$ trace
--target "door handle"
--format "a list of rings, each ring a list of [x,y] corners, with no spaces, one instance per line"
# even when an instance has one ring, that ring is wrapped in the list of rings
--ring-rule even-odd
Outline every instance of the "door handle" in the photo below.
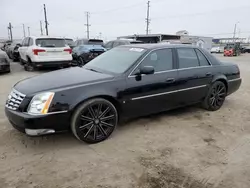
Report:
[[[173,78],[168,78],[166,81],[166,83],[174,83],[175,81],[175,79]]]
[[[207,76],[211,76],[213,74],[211,72],[207,72],[206,75]]]

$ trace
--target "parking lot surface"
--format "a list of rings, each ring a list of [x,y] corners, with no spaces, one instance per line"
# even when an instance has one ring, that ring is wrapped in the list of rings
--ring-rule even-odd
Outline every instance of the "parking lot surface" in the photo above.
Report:
[[[70,133],[38,137],[29,137],[13,129],[4,114],[4,106],[6,98],[13,85],[19,80],[46,72],[47,71],[31,72],[25,72],[18,63],[11,63],[12,73],[0,75],[0,187],[7,188],[57,188],[89,188],[96,187],[101,188],[105,187],[110,188],[130,188],[135,187],[144,188],[157,188],[161,187],[172,188],[250,188],[250,182],[250,90],[250,57],[247,53],[237,57],[225,57],[217,55],[221,60],[234,62],[239,65],[243,81],[240,90],[228,97],[221,109],[215,112],[208,112],[196,106],[188,107],[159,114],[132,120],[119,126],[109,139],[101,143],[90,145],[77,141]]]

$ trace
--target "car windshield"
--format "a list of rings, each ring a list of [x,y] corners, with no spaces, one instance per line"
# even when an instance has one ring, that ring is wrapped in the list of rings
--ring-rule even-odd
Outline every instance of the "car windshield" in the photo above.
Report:
[[[41,39],[36,39],[36,45],[40,47],[65,47],[66,45],[66,43],[64,39],[54,38],[39,38]]]
[[[106,71],[119,74],[120,73],[124,73],[130,66],[134,64],[136,60],[137,60],[144,54],[146,50],[141,48],[127,47],[118,47],[102,54],[91,61],[84,67],[88,69],[88,68],[95,69],[95,68]]]

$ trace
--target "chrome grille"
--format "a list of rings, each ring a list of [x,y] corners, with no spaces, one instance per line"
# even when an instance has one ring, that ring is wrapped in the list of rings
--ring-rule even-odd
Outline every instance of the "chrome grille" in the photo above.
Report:
[[[6,102],[6,105],[5,106],[10,109],[13,110],[17,110],[19,107],[21,103],[25,97],[25,95],[19,92],[14,89],[12,89],[11,93],[10,93]]]

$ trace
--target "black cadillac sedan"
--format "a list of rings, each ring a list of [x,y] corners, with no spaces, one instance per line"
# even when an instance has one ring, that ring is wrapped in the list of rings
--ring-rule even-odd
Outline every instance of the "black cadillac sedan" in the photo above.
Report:
[[[239,68],[236,64],[222,63],[205,50],[196,47],[185,45],[147,44],[121,46],[104,53],[91,61],[83,67],[76,67],[52,72],[37,76],[18,82],[13,88],[7,99],[5,110],[7,116],[11,124],[17,129],[29,135],[39,135],[71,130],[77,139],[90,143],[94,143],[102,141],[109,137],[121,119],[142,116],[196,103],[201,103],[204,108],[211,111],[216,111],[222,106],[224,101],[227,96],[236,91],[240,87],[241,81]]]

